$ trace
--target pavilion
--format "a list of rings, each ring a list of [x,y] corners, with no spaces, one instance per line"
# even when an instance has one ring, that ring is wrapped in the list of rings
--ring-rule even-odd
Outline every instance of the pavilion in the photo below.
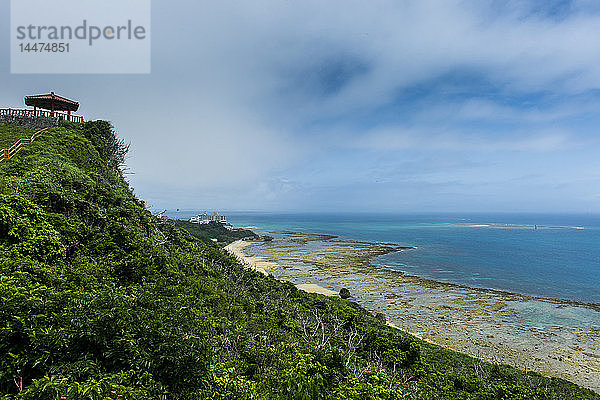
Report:
[[[37,115],[37,109],[39,108],[51,111],[49,116],[54,117],[56,111],[67,111],[67,120],[71,121],[71,112],[77,111],[79,107],[79,103],[75,101],[68,99],[51,92],[50,94],[44,94],[28,96],[25,97],[25,103],[27,106],[34,107],[34,115]]]

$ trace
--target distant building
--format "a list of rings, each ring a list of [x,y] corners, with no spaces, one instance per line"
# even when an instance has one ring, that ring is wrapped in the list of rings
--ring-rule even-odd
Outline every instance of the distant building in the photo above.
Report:
[[[210,214],[207,212],[202,213],[204,214],[200,214],[191,218],[190,218],[189,222],[199,224],[206,224],[212,222],[217,222],[223,224],[227,224],[226,217],[223,215],[221,215],[216,212]]]

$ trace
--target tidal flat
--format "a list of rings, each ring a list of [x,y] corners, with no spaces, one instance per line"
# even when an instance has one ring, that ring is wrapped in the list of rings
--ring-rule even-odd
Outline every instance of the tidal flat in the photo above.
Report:
[[[269,263],[268,273],[279,279],[286,280],[298,285],[313,284],[337,292],[344,287],[349,289],[353,300],[375,313],[380,312],[386,315],[388,323],[427,341],[486,360],[535,371],[545,375],[563,378],[600,393],[600,313],[597,305],[527,296],[508,292],[443,283],[409,275],[377,264],[377,257],[393,252],[418,251],[415,247],[399,246],[392,243],[376,243],[344,240],[331,235],[317,235],[284,231],[269,232],[275,239],[270,242],[253,242],[243,248],[243,253],[249,257],[257,257]]]

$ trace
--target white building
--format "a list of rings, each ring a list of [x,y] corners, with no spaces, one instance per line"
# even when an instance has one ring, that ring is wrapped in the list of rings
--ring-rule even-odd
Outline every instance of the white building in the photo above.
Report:
[[[216,212],[210,214],[207,212],[202,213],[204,214],[200,214],[191,218],[190,218],[189,222],[193,223],[202,224],[206,224],[210,222],[217,222],[222,224],[226,224],[227,223],[226,218],[224,215],[220,215]]]

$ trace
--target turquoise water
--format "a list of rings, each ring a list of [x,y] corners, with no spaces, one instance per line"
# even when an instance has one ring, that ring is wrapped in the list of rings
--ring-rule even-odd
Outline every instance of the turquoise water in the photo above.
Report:
[[[323,233],[336,235],[345,239],[378,242],[385,242],[418,247],[414,250],[389,254],[373,260],[374,264],[443,282],[449,282],[474,287],[489,288],[529,295],[600,304],[600,215],[483,214],[471,215],[430,214],[423,215],[311,214],[227,213],[228,221],[237,226],[257,226],[259,231],[288,230],[306,233]],[[171,217],[184,218],[196,213],[172,213]]]

